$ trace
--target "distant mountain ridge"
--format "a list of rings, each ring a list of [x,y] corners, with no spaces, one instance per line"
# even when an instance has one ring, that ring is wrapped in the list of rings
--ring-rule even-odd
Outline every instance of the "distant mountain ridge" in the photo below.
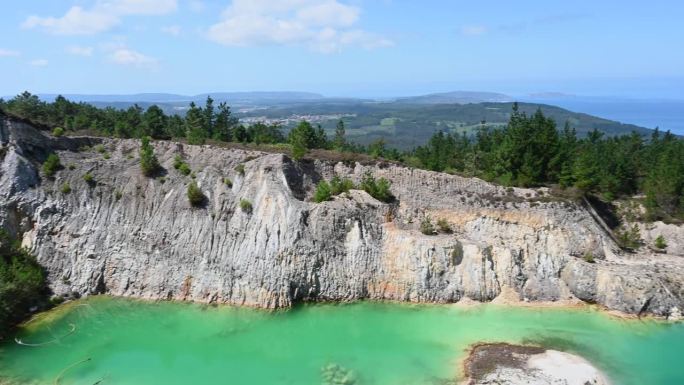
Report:
[[[302,101],[324,99],[323,95],[315,93],[294,91],[255,91],[253,92],[226,92],[204,93],[196,95],[186,95],[166,93],[114,94],[90,95],[92,94],[61,94],[68,99],[75,101],[107,103],[159,103],[204,102],[209,95],[215,100],[235,103],[275,101]],[[54,100],[59,94],[37,94],[42,100]]]
[[[468,91],[452,91],[454,92],[435,93],[423,95],[407,97],[397,98],[396,102],[415,104],[465,104],[472,103],[495,102],[511,102],[515,100],[515,98],[505,94],[490,92]]]

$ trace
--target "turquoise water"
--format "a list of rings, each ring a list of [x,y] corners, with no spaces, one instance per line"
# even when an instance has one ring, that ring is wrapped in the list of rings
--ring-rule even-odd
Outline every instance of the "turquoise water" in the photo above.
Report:
[[[17,336],[25,343],[38,343],[59,339],[53,343],[38,347],[19,346],[10,340],[0,346],[0,377],[17,383],[62,384],[184,384],[323,384],[321,368],[334,363],[347,370],[356,385],[443,384],[458,377],[461,360],[469,344],[481,341],[536,342],[583,355],[608,374],[616,384],[635,385],[684,384],[684,324],[618,319],[592,309],[533,309],[484,305],[471,308],[452,306],[407,305],[363,302],[343,305],[306,305],[290,311],[270,312],[249,309],[166,302],[155,303],[104,297],[93,297],[55,309],[24,327]]]

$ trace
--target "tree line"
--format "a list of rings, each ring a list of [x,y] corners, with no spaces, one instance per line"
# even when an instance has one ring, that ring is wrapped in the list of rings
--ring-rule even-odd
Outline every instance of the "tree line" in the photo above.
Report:
[[[583,192],[597,194],[610,201],[616,198],[644,194],[649,219],[684,220],[684,141],[669,132],[654,131],[649,139],[636,134],[608,137],[596,129],[584,138],[579,138],[567,122],[562,130],[558,130],[555,122],[539,110],[530,116],[520,111],[515,103],[508,124],[501,128],[491,128],[484,124],[472,135],[437,132],[429,140],[427,144],[405,152],[387,148],[382,138],[365,147],[345,140],[345,124],[340,120],[331,139],[322,128],[303,121],[285,135],[280,125],[257,123],[244,127],[234,115],[226,103],[215,104],[210,96],[202,107],[191,103],[184,117],[166,114],[155,104],[144,110],[135,104],[127,109],[98,108],[87,103],[74,103],[59,95],[51,104],[40,100],[37,96],[25,92],[7,101],[0,99],[0,111],[37,123],[66,130],[92,130],[104,135],[126,138],[183,139],[192,144],[201,144],[208,140],[262,144],[287,144],[295,160],[303,157],[309,149],[324,149],[368,154],[374,157],[395,160],[414,167],[478,177],[508,186],[527,186],[558,185],[563,188],[573,187]]]
[[[483,125],[473,137],[438,132],[432,136],[428,143],[410,152],[405,159],[408,164],[436,171],[456,172],[470,176],[475,176],[504,185],[529,187],[555,184],[563,188],[574,187],[582,192],[598,194],[608,201],[621,197],[629,197],[644,193],[648,219],[684,220],[684,141],[669,132],[662,133],[657,128],[648,139],[636,134],[608,137],[594,129],[586,138],[579,138],[567,122],[562,130],[557,130],[556,123],[539,110],[531,116],[521,113],[514,104],[509,124],[496,130]]]

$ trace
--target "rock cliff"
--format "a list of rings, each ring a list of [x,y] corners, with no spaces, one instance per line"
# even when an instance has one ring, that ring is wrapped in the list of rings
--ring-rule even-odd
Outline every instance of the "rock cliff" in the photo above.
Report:
[[[316,160],[296,162],[281,154],[155,141],[155,151],[165,171],[155,178],[143,177],[138,164],[139,141],[86,137],[53,137],[25,123],[3,118],[0,123],[0,226],[18,236],[48,270],[51,288],[58,295],[104,293],[153,299],[174,299],[226,303],[272,308],[289,306],[299,301],[345,301],[365,298],[420,302],[455,302],[465,298],[486,302],[511,289],[523,301],[579,299],[629,313],[650,313],[667,316],[684,308],[684,257],[675,254],[623,253],[583,204],[552,197],[545,189],[508,189],[479,180],[380,163],[370,164]],[[311,197],[316,182],[337,175],[359,181],[365,172],[391,180],[395,203],[380,203],[362,191],[354,190],[323,203],[312,203]],[[181,155],[193,171],[195,180],[207,197],[204,207],[194,208],[187,202],[186,187],[191,178],[173,169],[174,156]],[[418,230],[424,216],[448,221],[454,232],[426,236]],[[51,178],[41,174],[40,165],[51,151],[58,154],[64,167]],[[241,198],[252,202],[252,212],[239,209]],[[71,193],[60,191],[68,183]],[[584,261],[591,254],[596,263]],[[87,172],[94,180],[83,180]],[[235,170],[243,164],[244,173]]]

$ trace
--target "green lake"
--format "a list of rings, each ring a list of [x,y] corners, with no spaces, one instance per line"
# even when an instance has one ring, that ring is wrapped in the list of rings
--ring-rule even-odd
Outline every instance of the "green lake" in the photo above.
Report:
[[[243,308],[169,302],[146,302],[100,296],[66,304],[29,323],[19,331],[18,338],[28,344],[52,343],[36,347],[18,345],[11,339],[0,344],[0,378],[15,383],[46,384],[197,384],[266,385],[271,384],[320,385],[331,372],[354,380],[357,385],[390,385],[452,384],[459,374],[459,365],[469,344],[481,341],[531,342],[580,354],[604,371],[616,385],[661,385],[684,384],[684,323],[671,324],[650,320],[622,320],[589,307],[580,309],[541,309],[508,307],[489,304],[466,308],[452,305],[412,305],[366,302],[338,305],[305,305],[289,311],[269,312]],[[321,372],[332,363],[343,369]]]

